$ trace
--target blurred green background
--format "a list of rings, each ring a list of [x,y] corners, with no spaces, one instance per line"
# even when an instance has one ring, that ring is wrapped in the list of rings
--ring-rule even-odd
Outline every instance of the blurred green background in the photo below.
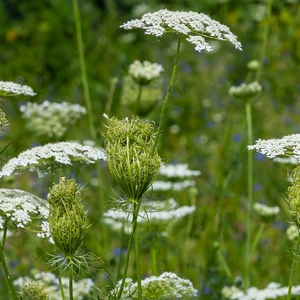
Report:
[[[160,272],[173,271],[179,275],[190,279],[201,294],[201,299],[220,299],[220,291],[225,284],[232,284],[236,276],[243,276],[247,187],[247,148],[245,104],[228,96],[228,89],[243,82],[248,74],[247,63],[252,60],[260,60],[265,30],[269,24],[268,40],[261,76],[262,93],[253,100],[253,116],[254,138],[279,138],[285,135],[299,132],[300,96],[300,3],[296,0],[273,0],[272,15],[268,23],[266,12],[267,1],[257,0],[147,1],[143,2],[134,0],[79,1],[88,77],[98,145],[104,145],[100,130],[111,87],[112,78],[118,78],[110,115],[121,117],[130,116],[130,111],[121,105],[122,79],[126,74],[129,66],[135,59],[161,63],[164,68],[164,91],[166,91],[171,73],[175,54],[174,36],[158,38],[146,35],[140,30],[127,31],[118,27],[127,21],[139,17],[144,13],[163,9],[202,12],[228,26],[243,45],[243,51],[237,51],[230,44],[223,42],[213,42],[215,51],[198,53],[192,45],[183,42],[177,76],[168,107],[160,153],[164,160],[173,163],[189,163],[190,169],[202,171],[201,176],[196,179],[198,192],[196,200],[197,210],[194,217],[188,245],[183,242],[187,238],[184,230],[187,220],[183,219],[172,239],[167,240],[159,253],[158,259],[162,261]],[[10,122],[7,132],[1,138],[1,146],[13,142],[4,155],[12,157],[41,142],[25,128],[18,106],[27,101],[41,103],[45,100],[56,102],[65,101],[84,105],[72,2],[55,0],[1,0],[0,5],[0,80],[30,85],[37,94],[34,98],[18,97],[3,100],[1,104]],[[277,164],[255,153],[254,168],[254,200],[263,202],[271,206],[280,205],[281,212],[274,222],[267,226],[256,252],[252,255],[251,285],[262,287],[273,281],[287,285],[292,257],[288,251],[293,245],[286,239],[285,230],[291,220],[285,198],[286,189],[288,185],[287,177],[293,166]],[[94,167],[82,165],[59,171],[56,175],[75,177],[86,186],[86,202],[93,225],[85,245],[91,252],[101,256],[105,263],[103,269],[109,272],[115,268],[114,249],[120,246],[118,235],[102,224],[97,206],[108,208],[112,181],[105,164],[101,164],[100,182],[103,189],[99,195],[99,189],[89,184],[95,173]],[[24,232],[9,240],[7,248],[13,276],[26,275],[33,266],[41,269],[46,268],[32,253],[40,252],[34,247],[47,248],[46,244],[32,237],[32,233]],[[38,180],[35,174],[26,173],[13,179],[1,179],[1,187],[17,187],[45,197],[48,190],[48,179]],[[69,131],[66,140],[90,140],[86,116]],[[191,204],[189,191],[171,192],[160,195],[148,195],[155,197],[166,198],[172,195],[181,204]],[[219,246],[234,277],[228,278],[217,256],[215,241]],[[149,248],[145,242],[142,267],[143,274],[149,274]],[[98,286],[105,289],[107,285],[103,273],[94,271],[92,275]],[[158,123],[161,103],[147,117]],[[254,213],[252,222],[254,233],[259,226],[259,219]],[[188,251],[187,265],[182,266],[182,251]]]

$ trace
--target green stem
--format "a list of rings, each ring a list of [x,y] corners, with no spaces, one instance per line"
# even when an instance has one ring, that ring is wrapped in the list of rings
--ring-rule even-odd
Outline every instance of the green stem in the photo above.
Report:
[[[152,271],[152,275],[155,276],[157,275],[157,251],[154,245],[152,248],[151,246],[151,259]]]
[[[257,232],[253,243],[252,246],[251,252],[254,253],[257,247],[259,241],[261,237],[266,224],[265,223],[261,223],[259,228]]]
[[[264,31],[263,36],[262,48],[260,60],[260,66],[258,70],[257,71],[255,80],[258,81],[259,81],[261,76],[262,68],[263,63],[266,52],[267,47],[268,37],[270,25],[270,20],[272,12],[272,0],[268,0],[267,9],[267,24]]]
[[[118,281],[121,271],[121,269],[123,262],[122,248],[124,239],[125,227],[125,223],[123,223],[122,226],[120,234],[120,251],[117,264],[115,280]]]
[[[57,262],[56,266],[57,270],[57,274],[59,285],[60,290],[61,294],[63,300],[66,300],[65,294],[62,281],[59,268],[59,264]],[[56,255],[58,255],[58,253],[56,245],[54,245],[55,249]]]
[[[139,84],[138,91],[137,99],[136,100],[135,111],[135,115],[138,115],[139,108],[141,99],[142,89],[143,88],[142,84]]]
[[[142,300],[142,290],[141,279],[140,262],[139,250],[138,239],[138,230],[136,230],[134,235],[135,249],[136,267],[136,271],[138,287],[138,300]],[[136,204],[135,205],[136,207]]]
[[[116,297],[116,300],[117,300],[121,299],[122,293],[124,287],[125,281],[126,278],[129,265],[130,256],[132,244],[135,238],[135,235],[138,222],[138,215],[141,203],[141,199],[139,199],[134,206],[133,213],[132,229],[130,238],[128,244],[127,252],[126,256],[125,267],[123,276],[120,288],[118,293]]]
[[[73,265],[72,258],[68,258],[70,259],[71,266],[71,270],[69,272],[69,299],[72,300],[73,300]]]
[[[293,284],[294,277],[295,271],[295,267],[297,258],[296,257],[298,254],[300,246],[300,235],[298,230],[298,240],[296,246],[296,252],[293,258],[291,269],[290,277],[289,282],[289,286],[288,291],[287,300],[289,300],[291,299],[291,295]]]
[[[86,68],[84,52],[82,36],[81,22],[79,10],[78,6],[78,2],[77,0],[73,0],[73,5],[75,21],[76,29],[76,33],[78,48],[80,64],[81,73],[81,77],[83,88],[85,101],[88,114],[88,121],[91,138],[95,141],[96,139],[96,133],[93,124],[94,124],[93,117],[91,102],[88,84],[88,81],[86,72]]]
[[[180,36],[178,36],[177,50],[176,53],[173,69],[169,86],[168,87],[167,93],[163,102],[162,108],[161,111],[159,125],[157,133],[153,147],[152,152],[153,153],[157,146],[161,133],[164,121],[164,117],[166,108],[167,106],[168,100],[170,96],[174,83],[176,73],[179,59],[180,48],[181,40]]]
[[[248,178],[247,182],[248,192],[247,211],[246,224],[246,236],[245,269],[245,290],[250,286],[250,276],[251,250],[251,221],[252,213],[253,191],[253,155],[252,151],[248,151],[248,174],[247,178]],[[253,141],[252,120],[251,107],[251,103],[249,99],[246,104],[246,109],[247,131],[247,144],[252,146]]]
[[[222,267],[226,274],[229,280],[230,279],[231,281],[232,277],[233,279],[232,274],[225,259],[224,258],[222,251],[219,248],[217,251],[217,255],[220,262],[222,266]]]
[[[6,219],[3,225],[3,235],[2,240],[0,246],[0,259],[1,263],[5,276],[6,282],[9,288],[11,294],[11,298],[18,300],[17,292],[16,291],[11,277],[7,266],[4,254],[4,247],[6,239],[7,229],[7,219]]]

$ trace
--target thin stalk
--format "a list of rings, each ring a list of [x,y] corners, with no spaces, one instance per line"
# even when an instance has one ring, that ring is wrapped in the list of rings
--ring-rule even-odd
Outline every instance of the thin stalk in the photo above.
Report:
[[[262,69],[264,58],[266,53],[268,38],[270,25],[270,20],[272,12],[272,0],[268,0],[267,9],[267,22],[263,35],[263,40],[261,49],[262,49],[261,53],[260,62],[260,66],[258,70],[257,71],[255,80],[258,81],[260,80],[261,76]]]
[[[289,286],[288,291],[287,300],[289,300],[291,299],[291,295],[293,284],[294,277],[295,271],[296,259],[296,255],[298,254],[300,246],[300,236],[298,233],[298,240],[296,246],[296,252],[294,256],[293,255],[293,259],[292,263],[290,276],[289,281]]]
[[[109,92],[108,99],[105,109],[105,111],[109,116],[109,114],[111,110],[112,105],[114,98],[116,88],[117,82],[118,84],[118,79],[117,77],[113,77],[110,82],[110,88]]]
[[[65,294],[62,281],[59,268],[59,264],[57,262],[56,264],[57,274],[59,285],[60,290],[61,294],[63,300],[66,300]],[[54,245],[55,249],[56,255],[58,255],[58,253],[56,245]]]
[[[79,10],[78,6],[78,2],[77,0],[73,0],[73,5],[75,21],[76,29],[76,35],[78,47],[79,57],[80,62],[81,78],[83,87],[84,97],[88,114],[88,121],[90,133],[92,140],[96,141],[96,133],[93,125],[94,123],[91,102],[88,81],[87,77],[85,60],[83,43],[82,36],[81,22]]]
[[[116,297],[116,300],[117,300],[121,299],[122,293],[124,287],[125,281],[126,278],[129,265],[130,256],[131,250],[132,245],[135,238],[135,234],[137,226],[138,216],[139,211],[141,203],[141,199],[139,199],[134,207],[133,214],[132,229],[130,238],[128,244],[127,252],[126,256],[125,267],[123,276],[120,288],[118,293]]]
[[[154,144],[152,149],[152,153],[154,152],[157,146],[162,130],[164,122],[164,118],[165,112],[170,95],[173,87],[177,69],[179,58],[180,48],[181,40],[180,36],[178,36],[178,40],[176,54],[173,69],[170,82],[168,88],[167,93],[163,102],[162,109],[161,109],[159,125],[157,133]]]
[[[120,234],[120,251],[117,265],[116,272],[115,280],[118,281],[121,271],[121,269],[123,262],[122,247],[124,239],[125,231],[125,225],[123,222]]]
[[[220,262],[222,266],[222,267],[226,274],[228,278],[228,279],[232,279],[233,277],[231,272],[225,259],[221,250],[219,248],[217,251],[217,255]]]
[[[141,279],[140,262],[139,250],[138,239],[138,230],[136,230],[134,235],[135,249],[136,267],[136,271],[138,287],[138,300],[142,300],[142,290]]]
[[[246,228],[246,241],[245,262],[246,260],[245,267],[245,290],[250,286],[250,276],[251,250],[251,220],[252,214],[253,192],[253,155],[252,151],[248,151],[248,164],[247,162],[248,170],[247,178],[248,198],[247,205]],[[253,142],[252,119],[251,108],[251,103],[249,99],[246,103],[246,111],[247,133],[247,142],[250,146]]]
[[[261,223],[259,228],[257,232],[253,243],[252,246],[251,252],[254,253],[257,247],[259,241],[261,237],[266,224],[267,223]]]
[[[71,270],[69,272],[69,299],[72,300],[73,300],[73,267],[72,258],[68,258],[70,259],[71,266]]]
[[[151,248],[151,261],[152,271],[152,275],[155,276],[157,275],[157,251],[155,247],[156,246],[152,247]]]
[[[135,110],[135,115],[138,115],[138,112],[140,104],[142,91],[143,85],[141,84],[139,84],[138,89],[138,93],[136,101]]]
[[[6,282],[9,288],[11,294],[11,298],[15,300],[18,300],[17,292],[16,291],[11,277],[7,266],[4,254],[4,247],[6,239],[7,229],[7,219],[6,219],[3,225],[3,235],[2,240],[0,246],[0,259],[1,263],[5,276]]]

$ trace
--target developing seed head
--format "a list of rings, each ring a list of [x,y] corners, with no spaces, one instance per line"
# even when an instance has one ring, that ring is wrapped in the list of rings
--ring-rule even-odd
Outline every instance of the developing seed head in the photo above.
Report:
[[[6,116],[4,112],[0,109],[0,136],[2,133],[2,129],[3,127],[8,125],[8,119],[7,121]]]
[[[45,289],[45,286],[42,284],[37,282],[31,281],[31,282],[23,286],[19,293],[20,300],[48,300],[49,298],[49,296]]]
[[[155,134],[153,125],[137,117],[134,117],[130,120],[127,118],[119,120],[114,117],[107,119],[106,131],[105,136],[106,137],[105,142],[107,152],[109,168],[116,182],[129,199],[139,200],[152,184],[158,173],[161,164],[161,160],[156,150],[152,150],[154,143]]]
[[[83,240],[85,232],[88,228],[85,211],[83,206],[81,203],[81,187],[77,184],[75,180],[67,180],[61,177],[59,184],[53,186],[49,193],[48,198],[50,207],[49,214],[49,224],[51,236],[58,247],[66,257],[73,257]]]
[[[300,166],[297,166],[292,173],[291,178],[292,185],[288,188],[288,195],[287,199],[289,203],[290,212],[294,221],[296,226],[299,228],[300,226]]]
[[[50,208],[55,210],[57,209],[61,209],[61,211],[64,211],[72,209],[74,205],[75,205],[81,202],[81,194],[82,188],[77,184],[75,180],[71,179],[72,180],[66,180],[62,177],[60,180],[59,184],[54,185],[50,190],[48,195],[48,199],[50,207]]]

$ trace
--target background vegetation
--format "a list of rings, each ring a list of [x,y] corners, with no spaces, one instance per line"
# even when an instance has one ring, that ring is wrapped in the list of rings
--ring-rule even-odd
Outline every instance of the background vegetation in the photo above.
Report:
[[[247,149],[245,104],[228,96],[228,87],[242,83],[247,75],[247,63],[254,59],[260,60],[263,36],[269,23],[268,41],[262,69],[261,84],[264,90],[253,102],[253,116],[254,138],[279,138],[285,135],[299,132],[300,94],[300,5],[298,0],[273,0],[271,20],[266,19],[266,1],[260,0],[227,1],[223,0],[148,1],[144,3],[136,0],[87,0],[79,1],[88,77],[98,145],[103,145],[103,138],[100,131],[113,77],[118,79],[111,109],[107,114],[121,117],[130,116],[131,112],[121,104],[122,80],[130,65],[135,59],[161,63],[164,67],[165,87],[167,87],[175,53],[174,40],[168,37],[159,39],[146,35],[141,31],[126,31],[119,28],[121,24],[146,12],[152,12],[162,8],[202,12],[228,26],[243,45],[243,52],[235,51],[232,46],[225,43],[216,42],[214,51],[210,53],[197,53],[189,43],[183,44],[177,77],[168,107],[168,114],[160,147],[160,153],[166,162],[189,163],[190,169],[201,170],[202,174],[197,179],[196,211],[190,232],[186,231],[187,218],[174,228],[170,238],[162,241],[158,259],[161,263],[158,272],[172,271],[183,277],[189,278],[205,299],[220,299],[220,291],[225,284],[232,284],[237,276],[243,276],[247,190]],[[27,131],[18,106],[27,101],[41,103],[45,100],[60,102],[65,101],[84,105],[72,3],[68,1],[50,0],[1,0],[0,7],[0,80],[13,81],[31,86],[38,95],[33,98],[19,97],[1,101],[2,108],[7,114],[10,124],[5,135],[1,136],[1,147],[12,141],[4,157],[13,157],[33,146],[47,142],[47,137],[38,138]],[[292,258],[288,251],[292,246],[285,233],[290,217],[284,195],[288,184],[287,177],[293,167],[272,162],[261,155],[255,155],[254,170],[254,200],[281,208],[281,212],[274,222],[266,227],[262,238],[252,258],[251,285],[264,288],[271,280],[287,285]],[[118,192],[110,190],[113,183],[105,164],[101,163],[101,173],[98,177],[94,166],[77,166],[58,172],[56,176],[74,177],[85,185],[86,206],[90,208],[89,215],[92,226],[85,245],[88,250],[102,257],[104,263],[102,268],[113,276],[116,263],[116,252],[119,247],[126,247],[126,239],[121,246],[119,236],[101,222],[101,211],[110,207],[110,198]],[[12,275],[16,277],[28,274],[33,267],[43,270],[48,269],[37,257],[41,257],[41,249],[47,249],[47,243],[35,238],[34,234],[23,231],[7,242]],[[49,179],[37,179],[35,174],[24,173],[20,176],[1,179],[1,187],[20,188],[46,198],[49,186]],[[70,130],[63,140],[90,140],[86,116]],[[191,204],[191,191],[171,192],[163,194],[149,193],[149,197],[162,200],[172,196],[182,205]],[[150,274],[150,254],[149,237],[145,236],[142,245],[142,274]],[[109,283],[104,272],[94,270],[92,276],[98,286],[105,290]],[[218,248],[224,256],[233,276],[228,276],[221,264],[218,254]],[[158,122],[160,103],[147,117]],[[253,214],[253,231],[259,228],[260,219]],[[96,182],[101,184],[100,192]],[[183,261],[183,253],[188,255]]]

